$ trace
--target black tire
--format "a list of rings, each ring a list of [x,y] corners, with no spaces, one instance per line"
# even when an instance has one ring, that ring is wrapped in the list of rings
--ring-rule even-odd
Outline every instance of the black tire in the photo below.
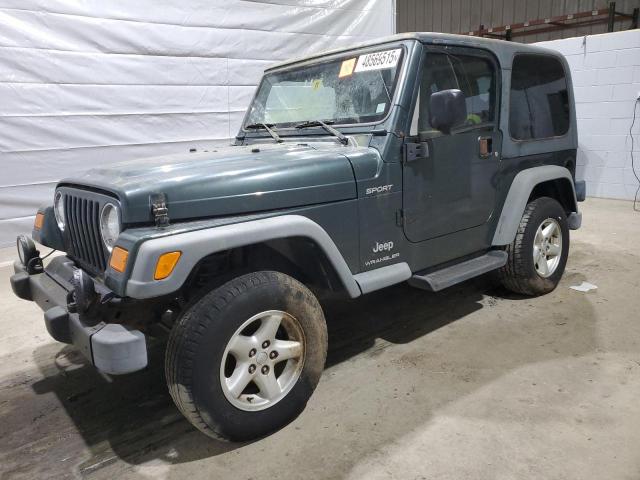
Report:
[[[239,441],[261,437],[286,425],[301,413],[319,381],[325,364],[327,348],[327,332],[324,314],[316,297],[301,283],[281,272],[261,271],[240,276],[209,292],[188,308],[174,326],[168,341],[165,368],[169,391],[178,409],[195,427],[210,437]],[[236,407],[225,397],[220,378],[220,367],[228,342],[243,323],[255,315],[268,310],[281,310],[296,318],[302,330],[304,339],[304,358],[301,372],[297,382],[283,398],[265,410],[247,411]]]
[[[506,247],[508,258],[507,264],[498,271],[498,276],[502,284],[508,289],[516,293],[532,296],[542,295],[554,290],[562,277],[568,257],[570,241],[567,218],[563,208],[555,199],[547,197],[541,197],[527,204],[516,234],[514,241]],[[534,241],[537,229],[548,218],[557,220],[562,233],[562,248],[558,265],[551,275],[547,277],[541,276],[536,270],[533,257]]]

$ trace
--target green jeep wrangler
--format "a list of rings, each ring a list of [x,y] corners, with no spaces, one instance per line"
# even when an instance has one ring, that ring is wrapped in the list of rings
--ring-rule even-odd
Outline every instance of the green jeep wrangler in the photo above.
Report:
[[[99,371],[122,375],[147,366],[147,336],[164,325],[170,328],[165,360],[167,386],[178,408],[193,425],[209,436],[240,440],[262,436],[288,423],[302,411],[321,377],[327,352],[327,329],[318,295],[342,295],[353,298],[402,282],[433,292],[494,270],[506,288],[525,296],[551,293],[563,275],[569,251],[569,232],[582,224],[577,202],[585,198],[585,184],[575,180],[577,135],[573,93],[567,61],[556,52],[522,44],[455,35],[419,33],[395,36],[274,66],[265,72],[233,146],[124,162],[66,179],[57,184],[52,204],[37,211],[32,238],[42,245],[65,253],[44,264],[31,237],[20,236],[11,284],[16,296],[36,302],[44,312],[45,326],[55,340],[75,345]]]

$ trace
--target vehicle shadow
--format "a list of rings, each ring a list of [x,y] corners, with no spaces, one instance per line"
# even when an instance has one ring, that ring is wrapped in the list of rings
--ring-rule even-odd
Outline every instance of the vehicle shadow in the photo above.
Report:
[[[248,444],[208,440],[184,419],[174,405],[167,391],[163,372],[164,344],[159,340],[150,344],[150,366],[141,372],[119,377],[107,377],[100,374],[69,346],[57,351],[67,364],[63,367],[52,368],[50,352],[33,353],[43,378],[32,385],[37,394],[54,393],[92,454],[75,469],[81,475],[90,474],[120,460],[135,465],[154,460],[161,460],[170,464],[188,462],[225,453],[243,447]],[[495,297],[507,296],[515,300],[519,298],[496,286],[491,277],[484,276],[435,294],[401,285],[370,294],[355,300],[335,300],[323,302],[329,333],[329,347],[327,367],[331,368],[361,354],[370,355],[390,344],[405,344],[459,320],[495,301]]]
[[[331,367],[365,351],[375,348],[376,340],[396,344],[407,343],[468,315],[482,308],[481,300],[491,292],[502,292],[502,288],[496,285],[493,278],[485,276],[449,289],[445,292],[433,293],[411,287],[406,284],[399,285],[355,299],[336,300],[323,304],[328,327],[329,343],[327,367]]]

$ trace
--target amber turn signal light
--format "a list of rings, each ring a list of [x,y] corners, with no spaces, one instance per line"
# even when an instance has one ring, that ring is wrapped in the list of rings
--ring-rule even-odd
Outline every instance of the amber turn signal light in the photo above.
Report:
[[[39,212],[36,215],[34,223],[34,227],[36,230],[40,230],[42,228],[44,220],[44,214]]]
[[[155,280],[162,280],[170,276],[178,262],[181,256],[182,252],[180,251],[174,251],[172,252],[167,252],[161,255],[158,259],[155,270],[154,277]]]
[[[122,273],[125,271],[128,258],[128,251],[120,247],[116,246],[112,251],[109,263],[112,269],[118,272]]]

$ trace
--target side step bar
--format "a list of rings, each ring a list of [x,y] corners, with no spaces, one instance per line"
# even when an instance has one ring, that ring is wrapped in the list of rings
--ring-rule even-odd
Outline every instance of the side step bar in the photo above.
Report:
[[[408,281],[411,286],[435,292],[439,291],[456,284],[504,266],[507,262],[508,256],[507,252],[500,250],[492,250],[484,255],[429,273],[422,275],[418,273],[412,276]]]

